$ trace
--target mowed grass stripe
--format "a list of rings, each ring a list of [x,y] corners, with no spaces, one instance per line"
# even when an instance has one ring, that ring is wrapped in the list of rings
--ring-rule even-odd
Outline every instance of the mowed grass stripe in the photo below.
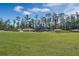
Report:
[[[13,55],[15,56],[20,55],[25,56],[23,55],[28,56],[28,55],[31,56],[29,55],[33,56],[31,55],[35,56],[39,55],[40,56],[50,56],[59,55],[57,56],[62,55],[62,56],[65,55],[79,55],[79,33],[60,33],[46,32],[22,32],[24,33],[16,32],[0,32],[0,55]]]

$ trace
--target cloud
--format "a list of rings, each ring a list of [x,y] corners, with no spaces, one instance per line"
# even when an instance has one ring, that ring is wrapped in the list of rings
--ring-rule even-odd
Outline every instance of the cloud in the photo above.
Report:
[[[77,3],[49,3],[47,4],[43,4],[44,7],[48,7],[52,9],[50,10],[55,10],[53,11],[59,13],[62,12],[68,14],[75,14],[78,10],[79,12],[79,4]]]
[[[79,5],[73,4],[69,4],[64,11],[64,13],[69,14],[76,14],[74,13],[79,12]]]
[[[31,13],[32,12],[26,11],[24,11],[25,8],[21,6],[15,6],[14,9],[15,11],[20,12],[24,15],[30,15]]]
[[[46,8],[31,8],[33,9],[29,9],[29,11],[34,12],[50,12],[50,9]]]
[[[30,8],[26,10],[25,9],[24,7],[20,6],[15,6],[14,9],[15,11],[20,12],[24,15],[30,15],[37,12],[42,12],[42,13],[46,12],[50,12],[50,9],[46,8]]]
[[[20,12],[24,15],[28,14],[29,15],[35,13],[39,13],[37,12],[42,13],[51,12],[51,10],[58,13],[61,12],[65,13],[66,14],[76,14],[74,13],[79,12],[79,4],[75,3],[64,4],[62,3],[50,3],[46,4],[43,4],[42,6],[43,8],[38,8],[32,7],[34,8],[28,8],[26,11],[24,7],[20,6],[15,6],[14,9],[15,11]],[[62,7],[56,7],[58,6],[64,6]],[[45,6],[46,7],[44,7],[44,6]]]
[[[23,15],[31,15],[32,13],[28,11],[23,11]]]
[[[45,12],[50,12],[50,9],[46,8],[33,8],[31,9],[26,10],[28,11],[23,11],[23,15],[28,15],[26,14],[30,15],[34,13],[40,12],[44,13]]]
[[[62,3],[46,3],[48,4],[43,4],[44,7],[53,7],[62,6],[64,4]]]
[[[48,3],[48,4],[44,4],[43,6],[45,7],[48,7],[55,11],[54,12],[57,11],[59,12],[61,11],[61,12],[64,12],[66,14],[70,15],[70,14],[76,14],[76,12],[79,12],[79,3]],[[53,8],[55,8],[53,9]]]
[[[17,6],[13,8],[15,9],[14,10],[18,12],[20,12],[25,8],[21,6]]]

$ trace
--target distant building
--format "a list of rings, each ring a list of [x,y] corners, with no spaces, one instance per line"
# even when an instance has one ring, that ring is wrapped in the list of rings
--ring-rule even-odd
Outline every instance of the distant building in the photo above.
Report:
[[[35,30],[31,28],[27,28],[25,29],[21,30],[23,29],[18,29],[18,32],[33,32]]]
[[[74,30],[70,30],[73,32],[79,32],[79,29],[72,29]]]
[[[24,31],[22,32],[33,32],[35,30],[31,28],[27,28],[22,30]]]

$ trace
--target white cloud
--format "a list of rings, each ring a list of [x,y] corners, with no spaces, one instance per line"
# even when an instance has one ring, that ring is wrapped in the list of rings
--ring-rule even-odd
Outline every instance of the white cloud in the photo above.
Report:
[[[15,9],[14,10],[18,12],[20,12],[24,15],[28,15],[26,14],[30,15],[32,13],[28,11],[24,11],[25,8],[21,6],[17,6],[13,8]]]
[[[69,14],[76,14],[74,13],[79,12],[79,6],[77,4],[77,6],[74,4],[70,4],[64,11],[64,13]]]
[[[14,10],[18,12],[20,12],[25,8],[21,6],[17,6],[13,8],[15,9]]]
[[[33,9],[30,8],[26,10],[25,9],[24,7],[20,6],[15,6],[14,9],[15,11],[20,12],[24,15],[28,14],[29,15],[30,15],[37,12],[42,12],[43,13],[52,11],[48,8],[31,8]]]
[[[42,8],[44,9],[40,9],[40,12],[50,12],[50,9],[46,8]]]
[[[62,6],[64,4],[62,3],[50,3],[42,5],[45,7],[53,7],[56,6],[54,7],[58,6]]]
[[[31,15],[32,13],[28,11],[23,11],[23,15]]]
[[[50,9],[46,8],[31,8],[33,9],[29,9],[29,11],[34,12],[50,12]]]

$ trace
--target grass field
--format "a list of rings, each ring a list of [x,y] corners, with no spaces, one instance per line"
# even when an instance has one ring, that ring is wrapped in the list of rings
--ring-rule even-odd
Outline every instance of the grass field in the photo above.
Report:
[[[19,55],[24,56],[24,55],[27,56],[31,56],[29,55],[34,56],[52,56],[56,55],[54,56],[58,55],[56,56],[61,56],[66,55],[64,56],[69,56],[73,55],[73,56],[77,55],[75,56],[79,55],[79,33],[60,33],[46,32],[33,32],[35,33],[31,32],[20,33],[18,32],[0,32],[0,55],[4,55],[8,56],[6,55],[12,56],[10,55],[14,56],[12,55],[17,56],[21,56]]]

